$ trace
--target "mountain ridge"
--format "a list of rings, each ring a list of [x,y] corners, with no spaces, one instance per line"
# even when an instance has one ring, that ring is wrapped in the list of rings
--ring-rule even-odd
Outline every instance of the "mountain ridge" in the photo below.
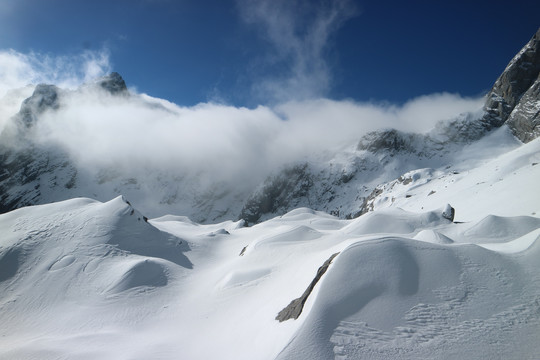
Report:
[[[150,175],[136,175],[123,173],[121,169],[108,167],[92,170],[79,166],[63,149],[34,142],[32,133],[39,118],[45,114],[52,115],[62,106],[63,98],[70,94],[91,91],[121,99],[130,95],[123,78],[116,72],[69,92],[52,85],[37,85],[32,96],[23,101],[19,113],[12,118],[14,125],[5,129],[0,136],[0,213],[20,207],[83,196],[105,199],[124,194],[150,214],[157,215],[156,210],[185,214],[198,222],[212,222],[230,219],[243,219],[252,224],[289,211],[299,206],[306,206],[345,218],[352,218],[363,214],[371,208],[368,204],[378,186],[395,180],[407,172],[418,168],[451,166],[454,155],[502,126],[508,127],[513,135],[522,142],[531,141],[540,135],[540,61],[539,30],[511,61],[487,95],[483,113],[467,113],[439,123],[427,134],[408,133],[393,129],[375,131],[361,137],[354,148],[349,147],[325,160],[317,154],[303,162],[287,164],[280,170],[270,174],[257,186],[237,188],[220,180],[203,185],[198,182],[202,174],[185,174],[178,170],[174,173],[163,171]]]

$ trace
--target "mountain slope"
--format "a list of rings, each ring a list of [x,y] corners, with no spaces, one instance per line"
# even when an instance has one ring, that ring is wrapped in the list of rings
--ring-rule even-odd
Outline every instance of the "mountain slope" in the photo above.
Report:
[[[534,358],[538,351],[536,338],[540,327],[540,277],[538,271],[540,223],[535,179],[540,178],[540,166],[532,164],[540,153],[540,138],[494,159],[468,173],[425,178],[428,172],[418,171],[393,186],[394,195],[419,192],[395,201],[413,208],[423,205],[425,210],[407,211],[375,204],[374,211],[349,221],[303,207],[251,227],[232,221],[202,226],[180,216],[167,216],[147,221],[121,196],[104,204],[90,199],[76,199],[52,204],[22,208],[0,216],[0,310],[0,357],[15,358],[118,359],[224,358],[249,359],[406,358]],[[325,261],[337,253],[308,296],[297,320],[276,321],[276,315],[306,290]],[[442,201],[450,199],[458,224],[449,220],[449,208]]]
[[[355,217],[370,210],[372,198],[379,194],[378,186],[397,179],[407,172],[415,169],[428,167],[442,171],[446,168],[451,168],[459,159],[479,147],[475,143],[501,127],[508,127],[513,136],[522,142],[528,142],[540,136],[540,28],[533,37],[512,60],[498,79],[487,96],[482,113],[463,114],[453,119],[441,122],[432,130],[426,134],[410,134],[393,130],[372,132],[361,138],[355,151],[336,154],[336,158],[341,157],[338,173],[333,169],[337,161],[333,160],[310,166],[304,166],[302,177],[290,177],[286,168],[283,173],[267,179],[263,187],[258,189],[247,202],[240,216],[251,221],[286,212],[298,204],[322,210],[345,217]],[[493,155],[499,154],[518,144],[508,136],[500,137],[501,143],[490,143],[491,149],[483,154],[474,153],[478,160],[487,159]],[[310,183],[325,184],[322,190],[306,188],[305,178],[316,178]],[[281,178],[287,179],[287,185],[277,194]],[[331,203],[337,197],[346,200],[346,205]],[[284,204],[280,207],[267,207],[269,203]],[[348,181],[356,178],[361,179],[351,186]],[[303,188],[303,192],[297,192],[297,188]],[[286,204],[282,199],[288,199]]]
[[[39,125],[45,120],[54,122],[61,112],[63,117],[70,116],[70,106],[87,106],[85,99],[91,95],[96,104],[114,104],[113,110],[119,114],[136,98],[138,111],[159,108],[163,117],[172,111],[166,104],[129,92],[123,79],[115,73],[72,91],[62,90],[53,85],[37,85],[32,96],[23,101],[19,113],[13,117],[0,135],[0,211],[4,212],[28,205],[47,203],[82,196],[105,200],[124,194],[145,213],[151,216],[173,213],[186,215],[198,222],[207,223],[241,218],[253,224],[302,206],[324,211],[345,218],[353,218],[370,210],[372,198],[377,195],[378,186],[398,179],[406,173],[419,168],[430,168],[437,172],[451,168],[476,147],[476,143],[501,127],[509,127],[511,134],[524,143],[538,137],[540,52],[538,32],[512,60],[496,82],[487,97],[483,112],[467,113],[440,123],[426,134],[413,134],[391,129],[372,132],[358,139],[356,144],[344,144],[341,148],[313,154],[305,160],[286,164],[279,170],[264,174],[249,173],[233,180],[214,179],[210,169],[196,173],[186,171],[180,166],[166,166],[144,163],[113,163],[83,164],[74,153],[53,142],[45,142],[39,140],[47,128]],[[501,144],[491,143],[491,150],[476,155],[478,161],[487,160],[520,144],[508,136],[501,139]],[[121,131],[129,134],[129,128]]]
[[[207,173],[188,174],[169,163],[162,171],[141,162],[90,167],[58,144],[35,141],[42,121],[56,121],[70,100],[90,95],[120,112],[136,97],[141,110],[159,106],[161,115],[171,111],[167,104],[129,93],[117,73],[71,92],[51,86],[39,86],[0,135],[0,197],[3,213],[0,222],[0,358],[15,359],[329,359],[464,359],[534,359],[539,352],[540,314],[540,191],[540,140],[537,136],[538,81],[534,60],[538,42],[536,35],[511,62],[489,95],[485,111],[461,115],[440,123],[428,133],[414,134],[390,129],[369,133],[354,143],[321,153],[250,183],[233,184],[209,178]],[[175,214],[148,219],[169,211]]]

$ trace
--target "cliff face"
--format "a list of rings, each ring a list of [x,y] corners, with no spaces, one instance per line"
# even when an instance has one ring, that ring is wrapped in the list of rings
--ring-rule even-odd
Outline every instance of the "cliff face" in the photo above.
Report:
[[[506,123],[514,135],[523,142],[527,142],[540,135],[540,122],[539,118],[540,106],[540,28],[535,35],[511,61],[498,79],[489,93],[484,108],[486,114],[482,120],[489,129],[499,127]]]
[[[519,102],[510,115],[506,123],[510,128],[515,136],[523,142],[526,143],[540,136],[540,74],[539,76],[530,88],[524,93]]]

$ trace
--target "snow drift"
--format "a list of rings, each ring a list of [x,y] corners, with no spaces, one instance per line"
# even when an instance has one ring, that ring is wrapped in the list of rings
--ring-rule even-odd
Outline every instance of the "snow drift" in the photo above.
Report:
[[[538,352],[536,341],[540,325],[540,278],[537,261],[540,254],[540,218],[527,212],[539,205],[533,187],[520,187],[517,191],[530,199],[519,208],[510,206],[514,216],[504,215],[516,191],[500,192],[497,207],[477,200],[471,213],[486,215],[455,223],[448,218],[448,206],[443,203],[433,210],[413,212],[395,208],[377,210],[353,220],[344,220],[303,207],[251,227],[244,227],[243,221],[201,225],[181,216],[167,216],[148,221],[121,196],[105,203],[83,198],[19,209],[0,216],[0,320],[3,325],[0,336],[0,355],[7,358],[76,359],[104,358],[205,359],[210,358],[261,359],[396,358],[413,359],[440,356],[447,358],[532,358]],[[457,204],[456,215],[459,219],[463,200],[459,180],[455,189],[435,181],[409,184],[420,193],[432,189],[444,193]],[[509,158],[536,157],[540,141],[535,140],[476,170],[486,176],[493,165],[501,167]],[[306,294],[298,318],[277,322],[276,316],[302,293]],[[532,165],[514,168],[513,180],[538,179],[540,168]],[[480,200],[493,184],[487,182],[474,186]],[[315,282],[316,274],[326,260],[326,269]]]

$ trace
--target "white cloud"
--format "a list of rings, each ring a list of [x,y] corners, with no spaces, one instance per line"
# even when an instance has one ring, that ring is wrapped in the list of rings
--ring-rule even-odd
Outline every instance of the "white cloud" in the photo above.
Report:
[[[87,51],[74,55],[54,56],[47,54],[32,52],[28,54],[24,54],[11,50],[0,50],[0,97],[4,96],[8,89],[20,88],[30,84],[46,83],[51,84],[66,88],[75,88],[84,82],[105,74],[111,70],[108,50],[103,49],[99,51]]]
[[[419,131],[427,131],[439,120],[443,120],[462,112],[478,110],[482,103],[477,99],[463,99],[456,95],[440,94],[414,99],[402,106],[383,106],[325,99],[291,102],[272,107],[260,106],[254,109],[207,103],[191,107],[183,107],[144,95],[119,98],[100,93],[73,93],[64,99],[60,110],[43,115],[35,129],[41,141],[58,144],[67,149],[78,162],[90,168],[115,167],[133,175],[138,171],[169,171],[191,175],[203,173],[214,180],[233,181],[259,181],[272,170],[287,163],[298,161],[325,150],[354,144],[368,131],[384,128],[413,129]]]
[[[331,44],[330,38],[345,21],[356,14],[356,9],[349,0],[312,1],[302,0],[237,0],[243,20],[261,30],[264,38],[271,46],[269,53],[263,55],[265,60],[259,59],[260,63],[259,69],[262,74],[254,83],[254,89],[255,95],[264,100],[281,102],[292,99],[300,100],[314,98],[325,95],[331,86],[331,70],[328,65],[326,56]]]
[[[75,55],[55,56],[34,52],[23,54],[13,50],[0,50],[0,133],[10,117],[19,110],[22,100],[31,95],[32,87],[40,83],[55,84],[59,87],[73,89],[86,82],[110,72],[111,67],[109,59],[109,52],[105,49],[98,51],[87,51]]]
[[[59,110],[44,113],[32,130],[37,141],[55,144],[66,149],[77,162],[89,169],[112,167],[123,170],[127,174],[163,170],[192,175],[204,172],[210,179],[234,182],[259,181],[272,170],[287,163],[298,161],[324,150],[354,144],[367,132],[382,128],[397,128],[402,130],[427,131],[438,121],[450,118],[463,112],[474,111],[481,107],[481,99],[470,99],[451,94],[434,94],[413,99],[402,106],[329,100],[325,98],[289,101],[272,106],[261,106],[251,109],[212,103],[204,103],[191,107],[181,107],[167,101],[142,94],[134,94],[129,97],[116,97],[88,86],[76,91],[64,93]],[[72,58],[40,59],[34,55],[24,55],[11,51],[0,53],[0,62],[13,71],[3,70],[4,88],[22,86],[28,82],[59,82],[60,86],[74,86],[91,77],[103,74],[110,67],[107,53],[86,53]],[[24,97],[30,95],[30,87],[16,92],[10,92],[0,104],[0,114],[14,113]],[[59,72],[58,65],[67,70],[64,74]]]

